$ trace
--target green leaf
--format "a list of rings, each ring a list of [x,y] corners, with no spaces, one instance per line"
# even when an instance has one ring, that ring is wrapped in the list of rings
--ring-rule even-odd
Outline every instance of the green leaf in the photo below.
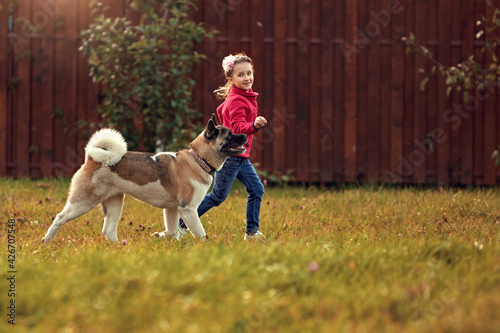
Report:
[[[429,81],[429,78],[427,77],[423,79],[420,83],[420,89],[421,91],[425,91],[426,86]]]
[[[462,97],[464,102],[468,102],[469,100],[469,95],[468,91],[465,90],[463,93]]]

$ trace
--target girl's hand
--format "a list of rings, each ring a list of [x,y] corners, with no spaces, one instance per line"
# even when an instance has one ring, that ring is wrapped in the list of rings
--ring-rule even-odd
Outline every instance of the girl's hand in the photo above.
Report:
[[[259,128],[263,127],[267,124],[267,120],[263,117],[262,116],[258,116],[255,121],[254,124],[255,128],[259,129]]]

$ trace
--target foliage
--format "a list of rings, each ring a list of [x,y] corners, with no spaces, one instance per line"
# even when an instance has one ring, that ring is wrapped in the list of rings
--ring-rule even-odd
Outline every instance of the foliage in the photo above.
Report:
[[[125,332],[399,332],[495,332],[500,330],[500,189],[394,189],[382,187],[348,187],[336,191],[295,187],[266,189],[261,212],[262,230],[268,239],[267,243],[243,243],[246,195],[243,186],[235,186],[226,202],[201,217],[210,239],[204,244],[189,236],[179,241],[166,241],[149,236],[152,232],[163,230],[162,211],[127,197],[118,230],[119,240],[127,239],[128,245],[108,243],[101,234],[102,212],[96,209],[63,227],[52,244],[44,245],[39,241],[57,213],[63,208],[69,182],[65,180],[40,181],[0,179],[3,201],[2,220],[16,219],[16,238],[16,332],[96,331]],[[0,290],[8,291],[8,279],[1,279]],[[7,320],[1,320],[0,331],[9,331]],[[7,255],[0,256],[0,265],[7,268]]]
[[[500,145],[498,145],[499,148],[494,151],[491,156],[491,158],[495,160],[495,166],[500,166]]]
[[[193,127],[198,114],[193,107],[192,93],[195,83],[192,71],[194,65],[205,57],[194,50],[194,46],[206,37],[212,37],[213,33],[208,33],[201,24],[197,24],[188,17],[195,8],[193,0],[134,0],[130,2],[132,9],[140,13],[140,23],[136,25],[125,17],[110,18],[105,15],[106,9],[99,0],[91,2],[93,13],[96,17],[89,27],[81,32],[82,42],[81,51],[88,56],[88,71],[94,81],[102,84],[103,92],[103,102],[99,109],[107,126],[119,129],[124,135],[132,150],[142,144],[148,150],[171,148],[178,143],[191,138],[185,138],[187,133],[196,132],[183,130]]]
[[[288,170],[285,174],[278,170],[273,170],[273,173],[266,170],[260,169],[261,163],[255,162],[253,164],[259,177],[267,184],[267,180],[273,184],[281,186],[286,185],[291,182],[295,180],[295,177],[293,176],[294,170]]]
[[[484,40],[484,46],[481,51],[490,60],[489,64],[483,65],[477,62],[474,55],[469,56],[468,58],[454,65],[448,66],[441,63],[436,59],[431,51],[425,46],[418,44],[416,36],[411,32],[408,37],[404,37],[403,40],[406,44],[406,52],[421,54],[431,61],[434,65],[431,70],[431,74],[439,73],[446,78],[447,91],[445,95],[449,96],[453,90],[461,94],[466,103],[469,99],[471,90],[482,91],[491,87],[500,85],[500,63],[497,51],[500,45],[500,9],[493,4],[491,0],[484,0],[488,6],[492,8],[493,12],[492,17],[484,17],[475,23],[480,29],[474,37],[478,40]],[[496,165],[500,165],[500,154],[499,150],[495,150],[492,155]],[[427,76],[421,81],[420,86],[421,90],[424,90],[430,78]]]
[[[479,40],[484,39],[485,46],[481,50],[491,58],[491,63],[484,67],[475,60],[475,56],[472,55],[463,61],[451,66],[447,66],[437,61],[432,53],[428,48],[422,45],[418,44],[416,36],[412,33],[408,37],[404,37],[403,40],[407,45],[406,52],[411,53],[415,52],[421,54],[431,61],[434,65],[431,70],[432,74],[438,72],[446,77],[446,84],[448,85],[447,94],[449,96],[453,89],[462,93],[464,101],[468,101],[470,89],[475,89],[484,90],[487,85],[493,85],[497,86],[500,82],[500,68],[499,59],[496,53],[500,40],[498,33],[500,29],[500,10],[492,5],[491,0],[485,0],[489,7],[493,7],[493,16],[489,18],[484,17],[476,23],[482,29],[476,34],[475,38]],[[424,90],[429,78],[427,77],[422,80],[421,85],[422,90]]]

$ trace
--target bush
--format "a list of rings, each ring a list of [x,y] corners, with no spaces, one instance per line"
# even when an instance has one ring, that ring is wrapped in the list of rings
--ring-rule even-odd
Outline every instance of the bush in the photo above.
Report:
[[[140,25],[133,25],[132,21],[124,17],[109,18],[105,14],[107,9],[97,0],[90,3],[96,17],[89,27],[81,32],[82,42],[81,52],[88,56],[88,64],[89,76],[102,85],[103,100],[99,108],[105,126],[113,127],[122,132],[131,149],[143,148],[149,151],[171,149],[189,139],[186,128],[194,128],[194,121],[199,115],[194,108],[192,98],[192,90],[195,85],[193,77],[193,66],[205,57],[195,51],[195,44],[200,42],[206,37],[213,37],[213,33],[207,32],[203,26],[190,19],[190,15],[195,8],[194,1],[186,0],[132,0],[130,4],[132,9],[140,13]]]
[[[452,66],[447,66],[439,62],[428,48],[418,43],[417,38],[412,32],[408,37],[403,37],[406,47],[407,54],[415,52],[422,55],[432,62],[433,66],[430,75],[439,73],[446,78],[446,85],[448,86],[446,94],[448,96],[455,90],[462,95],[464,102],[469,100],[471,91],[482,92],[486,89],[491,91],[500,85],[500,59],[497,54],[500,43],[500,38],[498,34],[500,30],[500,9],[490,0],[484,0],[486,5],[491,8],[492,12],[491,17],[483,17],[475,23],[479,30],[476,34],[475,39],[480,40],[484,39],[484,47],[480,51],[492,60],[487,64],[481,64],[477,62],[474,55],[471,55],[466,59]],[[494,151],[491,156],[494,160],[497,167],[500,166],[500,144],[499,148]],[[429,76],[427,76],[420,82],[420,89],[424,91],[429,80]]]

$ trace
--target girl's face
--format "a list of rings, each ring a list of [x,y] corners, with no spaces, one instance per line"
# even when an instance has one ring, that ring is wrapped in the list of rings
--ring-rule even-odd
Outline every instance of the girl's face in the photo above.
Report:
[[[253,74],[253,69],[251,64],[247,62],[241,62],[233,66],[232,73],[231,77],[229,79],[231,83],[242,90],[249,91],[252,87],[254,79]]]

